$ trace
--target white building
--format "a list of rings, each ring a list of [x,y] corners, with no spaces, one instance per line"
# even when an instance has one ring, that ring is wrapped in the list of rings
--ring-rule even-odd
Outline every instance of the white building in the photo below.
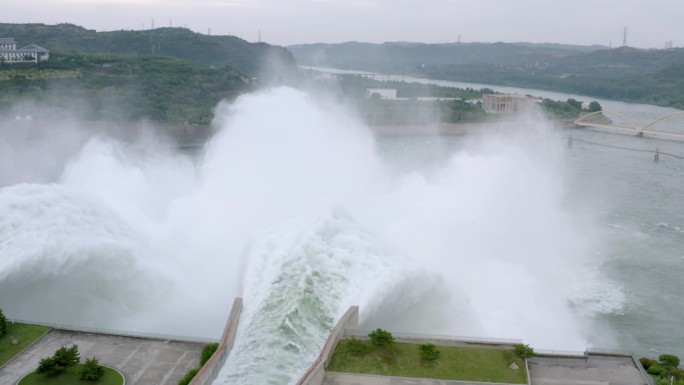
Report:
[[[378,97],[381,99],[397,99],[397,91],[398,90],[394,89],[371,88],[366,90],[367,91],[366,96],[367,98]],[[378,96],[373,96],[376,95]]]
[[[526,96],[511,94],[485,94],[483,97],[483,108],[486,113],[519,113],[531,111],[534,105],[539,102],[539,99]]]
[[[31,63],[29,62],[37,63],[43,61],[48,60],[49,56],[49,50],[34,44],[29,45],[23,48],[17,49],[17,44],[13,38],[0,38],[0,62],[9,63]]]
[[[16,50],[16,43],[13,38],[0,38],[0,50]]]

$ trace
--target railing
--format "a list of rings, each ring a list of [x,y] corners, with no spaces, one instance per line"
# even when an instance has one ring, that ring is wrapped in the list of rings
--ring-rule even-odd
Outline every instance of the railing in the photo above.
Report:
[[[523,341],[518,339],[501,339],[482,337],[476,337],[456,336],[432,334],[409,333],[405,332],[392,332],[393,337],[397,340],[404,339],[410,339],[414,340],[418,339],[425,340],[429,340],[435,342],[439,342],[441,341],[450,343],[459,342],[457,343],[475,344],[498,345],[511,345],[511,346],[524,343]],[[344,334],[365,339],[371,331],[369,330],[354,330],[352,331],[348,331]]]
[[[591,348],[587,348],[586,350],[586,354],[589,355],[595,355],[616,356],[620,356],[629,357],[633,356],[633,353],[624,351],[625,350],[607,349]]]
[[[576,351],[554,350],[543,350],[534,349],[535,356],[542,356],[540,357],[548,356],[559,357],[580,358],[587,358],[588,356],[587,351]]]
[[[83,326],[79,326],[47,322],[37,322],[28,320],[12,319],[11,322],[14,322],[35,325],[46,326],[59,330],[108,335],[161,340],[185,342],[208,343],[216,342],[216,340],[203,338],[172,335],[159,334],[126,330],[118,330],[102,328],[98,328]]]
[[[641,364],[641,363],[634,353],[632,355],[632,359],[634,362],[637,368],[641,374],[643,378],[647,381],[648,385],[655,385],[655,382],[651,376],[646,371]]]

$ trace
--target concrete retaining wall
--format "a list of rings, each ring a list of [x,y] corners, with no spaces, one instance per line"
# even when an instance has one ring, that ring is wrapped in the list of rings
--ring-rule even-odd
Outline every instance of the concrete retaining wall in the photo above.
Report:
[[[231,351],[237,330],[240,315],[242,308],[242,298],[236,298],[234,302],[220,342],[217,350],[197,374],[190,383],[190,385],[204,385],[212,383],[215,379],[218,373],[224,364],[228,355]]]
[[[297,385],[321,385],[325,373],[325,369],[339,340],[344,336],[345,330],[349,329],[353,330],[358,328],[359,320],[359,310],[358,306],[351,306],[340,319],[331,332],[323,347],[321,352],[314,362],[304,374],[297,383]]]
[[[632,354],[632,359],[635,365],[644,379],[646,380],[647,384],[651,385],[655,385],[655,381],[654,380],[647,372],[641,364],[641,363],[635,354]]]
[[[187,337],[175,335],[170,335],[150,333],[100,328],[96,328],[83,326],[78,326],[47,322],[40,322],[18,319],[10,319],[9,321],[13,323],[19,323],[33,325],[46,326],[58,330],[71,331],[75,332],[117,336],[138,338],[173,341],[200,343],[212,343],[216,340],[194,337]]]

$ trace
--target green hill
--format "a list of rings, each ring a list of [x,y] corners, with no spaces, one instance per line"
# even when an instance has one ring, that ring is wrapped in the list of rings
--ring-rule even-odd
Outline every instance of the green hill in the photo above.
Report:
[[[298,75],[298,68],[290,52],[283,48],[263,43],[250,43],[233,36],[209,36],[196,33],[184,28],[159,28],[155,30],[98,32],[70,24],[49,25],[41,24],[14,24],[0,23],[0,37],[12,37],[22,46],[34,43],[51,50],[50,59],[37,65],[0,63],[0,108],[5,114],[32,115],[35,119],[69,117],[76,115],[77,119],[123,122],[146,120],[178,123],[209,124],[213,117],[213,109],[220,100],[230,100],[256,86],[287,82]],[[259,78],[256,82],[249,80],[253,77]]]
[[[472,43],[430,44],[401,42],[377,44],[350,42],[338,44],[317,44],[297,45],[288,47],[301,65],[328,67],[398,74],[437,79],[533,88],[580,94],[594,97],[648,103],[684,109],[684,79],[681,75],[681,69],[684,62],[684,48],[647,50],[624,47],[612,49],[597,46],[583,47],[548,44],[513,43]]]
[[[184,28],[158,28],[154,30],[98,32],[71,24],[46,25],[42,24],[16,24],[0,23],[0,37],[13,37],[20,45],[37,44],[58,53],[78,52],[83,53],[99,53],[121,55],[134,55],[143,57],[154,56],[169,56],[208,66],[221,67],[228,66],[249,77],[261,76],[275,66],[278,71],[296,71],[296,64],[290,52],[284,48],[263,43],[251,43],[234,36],[210,36],[196,33]]]
[[[38,65],[0,65],[0,114],[4,110],[4,116],[13,114],[32,115],[34,119],[46,119],[75,118],[85,120],[124,122],[146,120],[177,123],[208,124],[213,117],[213,108],[222,99],[230,100],[251,87],[247,80],[230,67],[213,68],[174,58],[157,56],[145,57],[69,53],[63,54],[52,54],[49,60]]]

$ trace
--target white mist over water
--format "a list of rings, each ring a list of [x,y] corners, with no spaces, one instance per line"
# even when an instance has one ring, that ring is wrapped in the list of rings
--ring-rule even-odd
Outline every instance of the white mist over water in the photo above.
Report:
[[[218,338],[234,296],[244,296],[245,307],[235,348],[216,383],[293,383],[316,356],[335,320],[351,305],[361,305],[362,328],[382,327],[395,331],[521,339],[539,349],[583,350],[591,335],[591,316],[597,312],[612,312],[622,307],[622,291],[599,274],[590,258],[592,225],[574,215],[577,207],[565,197],[563,141],[540,119],[521,119],[512,133],[499,130],[473,140],[439,167],[396,175],[377,153],[370,131],[334,108],[293,89],[281,88],[239,98],[233,106],[219,106],[220,129],[197,166],[190,157],[154,147],[134,146],[100,138],[90,139],[69,161],[55,184],[17,184],[0,189],[0,305],[11,317],[122,329]]]

